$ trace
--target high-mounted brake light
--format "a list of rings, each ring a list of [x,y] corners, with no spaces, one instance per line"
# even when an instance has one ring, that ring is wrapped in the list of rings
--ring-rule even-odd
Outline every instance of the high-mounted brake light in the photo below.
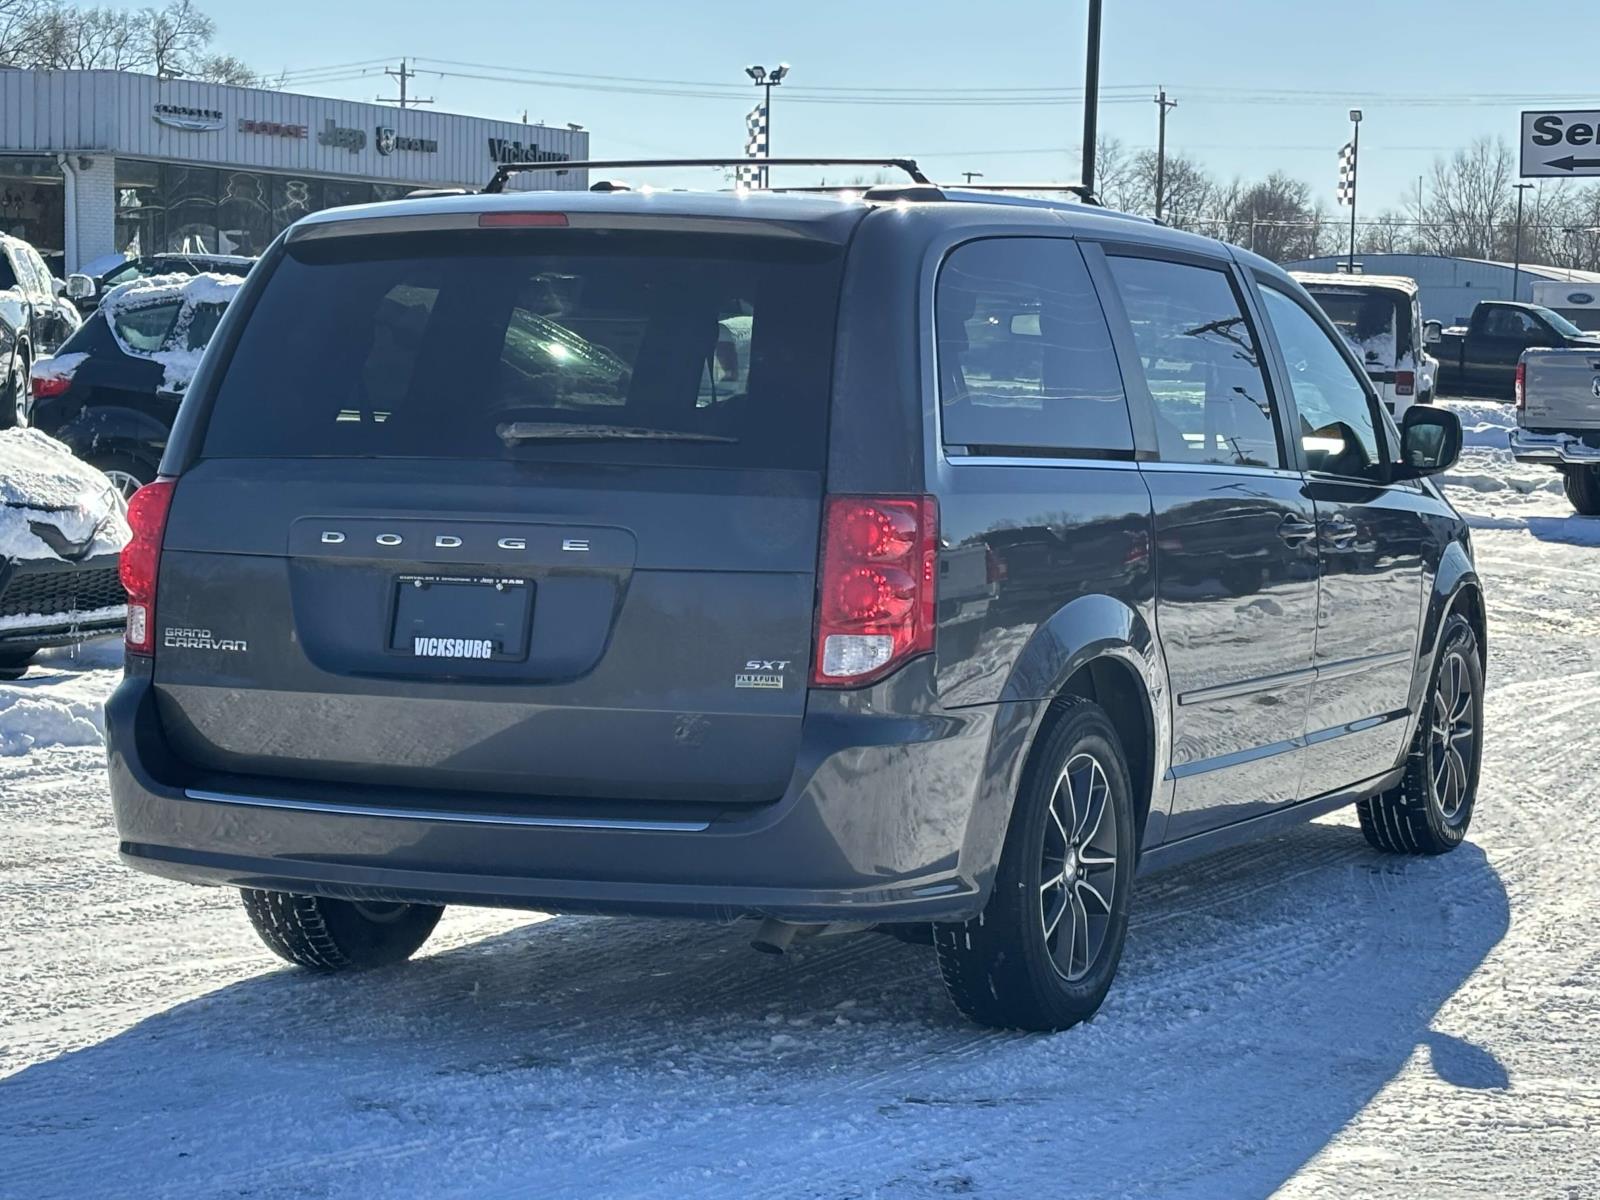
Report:
[[[129,652],[145,655],[153,654],[155,641],[154,626],[154,609],[159,560],[175,480],[159,479],[135,491],[128,503],[128,521],[133,537],[122,550],[119,562],[119,576],[128,598],[125,644]]]
[[[1411,396],[1415,394],[1415,373],[1411,371],[1396,371],[1394,378],[1395,392],[1397,396]]]
[[[478,224],[480,228],[490,228],[567,227],[569,223],[567,214],[556,212],[530,211],[505,211],[503,212],[486,212],[479,215]]]
[[[812,682],[818,686],[857,686],[884,677],[914,656],[933,651],[935,622],[935,575],[938,545],[938,509],[934,497],[834,496],[826,503],[819,581],[816,651]]]
[[[1516,367],[1514,377],[1514,407],[1519,410],[1525,409],[1526,391],[1526,364],[1520,361]]]

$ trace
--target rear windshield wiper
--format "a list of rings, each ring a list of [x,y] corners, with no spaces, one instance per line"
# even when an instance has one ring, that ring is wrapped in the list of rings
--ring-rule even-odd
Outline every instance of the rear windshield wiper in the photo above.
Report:
[[[498,425],[496,431],[500,438],[508,444],[537,441],[622,441],[629,440],[737,444],[738,438],[689,431],[597,424],[533,422],[511,422]]]

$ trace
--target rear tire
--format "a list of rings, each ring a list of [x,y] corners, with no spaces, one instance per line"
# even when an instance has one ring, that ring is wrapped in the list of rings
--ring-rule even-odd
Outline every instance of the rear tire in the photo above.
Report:
[[[1570,466],[1562,468],[1563,485],[1566,496],[1578,514],[1589,516],[1600,515],[1600,468],[1584,466]]]
[[[241,889],[245,910],[262,941],[275,953],[292,964],[320,971],[344,971],[369,969],[404,962],[424,944],[442,915],[443,907],[404,903],[367,903],[252,889]]]
[[[1468,620],[1454,613],[1446,620],[1416,737],[1408,757],[1405,778],[1397,788],[1359,802],[1357,808],[1362,831],[1370,845],[1387,853],[1435,856],[1455,849],[1465,837],[1474,812],[1481,765],[1483,717],[1483,673],[1476,637]]]
[[[1028,767],[1015,804],[993,890],[981,916],[966,922],[935,924],[934,941],[939,968],[952,1002],[970,1019],[989,1026],[1030,1030],[1063,1030],[1094,1015],[1111,986],[1125,941],[1136,847],[1130,776],[1118,735],[1104,710],[1085,699],[1059,701],[1065,710]]]

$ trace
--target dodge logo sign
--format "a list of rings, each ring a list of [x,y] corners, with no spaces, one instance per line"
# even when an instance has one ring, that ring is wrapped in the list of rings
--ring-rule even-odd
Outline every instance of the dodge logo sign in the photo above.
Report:
[[[392,127],[378,126],[375,131],[375,147],[380,155],[388,156],[397,151],[409,151],[429,153],[436,153],[438,148],[437,140],[399,135]]]
[[[395,132],[391,127],[378,126],[375,131],[375,146],[379,154],[386,156],[392,154],[395,148]]]

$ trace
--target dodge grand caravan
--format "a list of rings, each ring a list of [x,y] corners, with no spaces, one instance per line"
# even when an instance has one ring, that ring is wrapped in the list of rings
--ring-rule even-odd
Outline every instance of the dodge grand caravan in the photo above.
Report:
[[[1462,436],[1453,413],[1417,406],[1396,426],[1342,336],[1288,274],[1245,251],[1094,207],[916,184],[845,196],[621,191],[454,195],[329,211],[300,220],[269,250],[228,311],[183,402],[157,481],[132,498],[126,676],[107,706],[110,779],[122,856],[142,871],[237,889],[265,943],[294,964],[332,970],[397,962],[421,947],[446,904],[762,920],[758,945],[866,924],[931,942],[953,1002],[978,1022],[1062,1029],[1097,1010],[1120,958],[1138,874],[1355,803],[1366,839],[1386,852],[1438,854],[1459,844],[1473,815],[1482,742],[1484,607],[1466,528],[1427,477],[1453,462]]]

